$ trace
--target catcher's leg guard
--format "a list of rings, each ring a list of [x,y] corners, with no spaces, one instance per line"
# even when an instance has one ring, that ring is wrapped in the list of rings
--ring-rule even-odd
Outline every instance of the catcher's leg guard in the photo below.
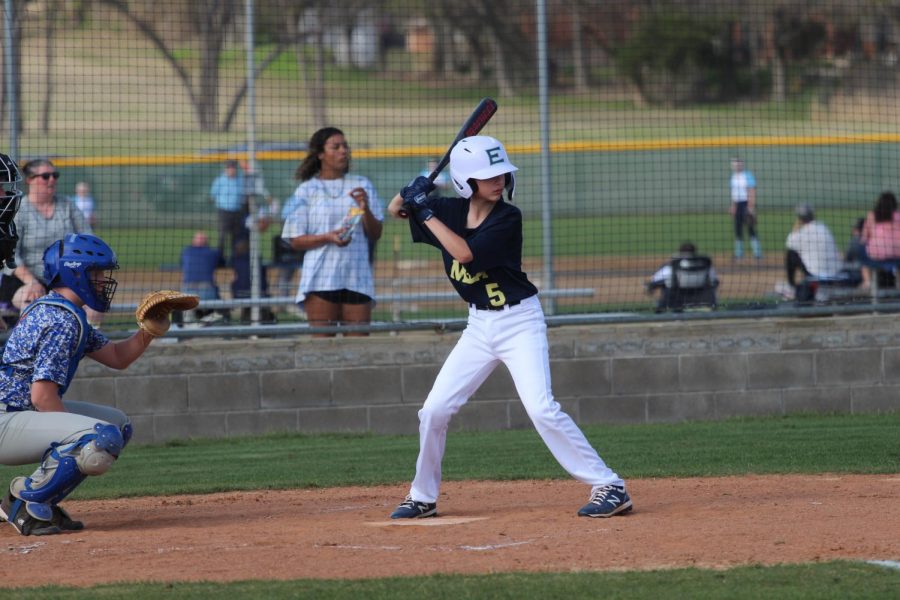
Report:
[[[59,533],[63,530],[56,523],[35,518],[27,511],[25,502],[13,496],[10,492],[6,492],[0,504],[0,517],[7,521],[15,528],[17,532],[24,536],[33,535],[50,535]]]
[[[121,431],[113,424],[99,423],[94,426],[94,433],[84,435],[75,442],[64,446],[54,446],[49,450],[41,467],[42,477],[16,477],[9,488],[12,496],[25,503],[25,508],[29,515],[41,521],[76,524],[56,505],[69,494],[89,475],[99,475],[106,472],[116,459],[125,443]],[[81,529],[74,525],[68,529]]]

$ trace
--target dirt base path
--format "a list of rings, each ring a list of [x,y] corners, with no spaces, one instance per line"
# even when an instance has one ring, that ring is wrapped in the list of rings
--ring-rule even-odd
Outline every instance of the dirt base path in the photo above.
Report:
[[[519,571],[631,570],[690,566],[720,568],[746,564],[792,563],[841,559],[900,561],[900,478],[900,474],[869,476],[769,476],[632,480],[628,485],[636,506],[632,514],[606,519],[579,518],[574,514],[586,500],[586,487],[573,481],[445,482],[437,518],[398,522],[386,518],[405,491],[397,486],[289,491],[256,492],[67,503],[70,512],[87,523],[88,530],[54,536],[20,537],[5,523],[0,531],[0,551],[4,564],[1,586],[31,586],[43,584],[84,585],[122,581],[156,581],[382,577],[451,573],[485,573]]]

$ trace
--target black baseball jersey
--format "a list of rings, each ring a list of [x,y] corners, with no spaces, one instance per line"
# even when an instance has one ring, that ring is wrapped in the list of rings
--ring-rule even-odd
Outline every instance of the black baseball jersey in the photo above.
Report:
[[[411,217],[409,220],[413,241],[430,244],[441,250],[446,274],[459,295],[468,303],[486,307],[500,308],[508,304],[515,304],[537,293],[537,289],[528,279],[521,267],[522,243],[522,217],[520,209],[500,199],[482,223],[475,229],[466,228],[470,200],[461,198],[430,196],[426,202],[438,219],[454,232],[466,240],[474,258],[468,264],[460,264],[447,252],[429,230]]]

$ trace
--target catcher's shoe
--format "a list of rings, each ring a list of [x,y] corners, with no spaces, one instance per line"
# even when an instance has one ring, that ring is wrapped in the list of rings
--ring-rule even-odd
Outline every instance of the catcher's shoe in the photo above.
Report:
[[[623,486],[606,485],[593,490],[591,496],[590,501],[578,511],[578,516],[597,517],[609,517],[619,514],[627,513],[632,510],[632,502],[628,494]]]
[[[42,520],[35,518],[29,514],[26,508],[26,503],[14,497],[11,493],[7,492],[0,503],[0,516],[11,524],[20,534],[25,536],[32,535],[36,536],[58,534],[62,531],[58,526],[49,521]]]
[[[391,519],[406,519],[432,517],[437,515],[436,503],[427,503],[415,501],[408,495],[403,502],[398,506],[390,516]]]
[[[63,531],[79,531],[84,529],[84,523],[81,521],[73,520],[66,510],[57,505],[52,505],[53,516],[50,522]]]

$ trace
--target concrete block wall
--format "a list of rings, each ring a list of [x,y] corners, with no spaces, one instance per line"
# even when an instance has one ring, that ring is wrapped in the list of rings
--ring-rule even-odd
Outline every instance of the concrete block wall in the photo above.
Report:
[[[900,325],[895,315],[875,315],[832,318],[733,320],[559,327],[549,330],[553,392],[562,406],[579,424],[671,422],[799,412],[879,412],[900,410]],[[304,336],[253,340],[166,340],[158,342],[126,371],[113,371],[86,359],[65,398],[91,401],[118,406],[133,418],[136,442],[145,443],[197,437],[219,437],[276,432],[366,432],[408,434],[417,433],[417,412],[460,333],[414,333],[353,338],[315,339]],[[505,368],[500,365],[453,421],[454,429],[505,429],[531,426]]]

